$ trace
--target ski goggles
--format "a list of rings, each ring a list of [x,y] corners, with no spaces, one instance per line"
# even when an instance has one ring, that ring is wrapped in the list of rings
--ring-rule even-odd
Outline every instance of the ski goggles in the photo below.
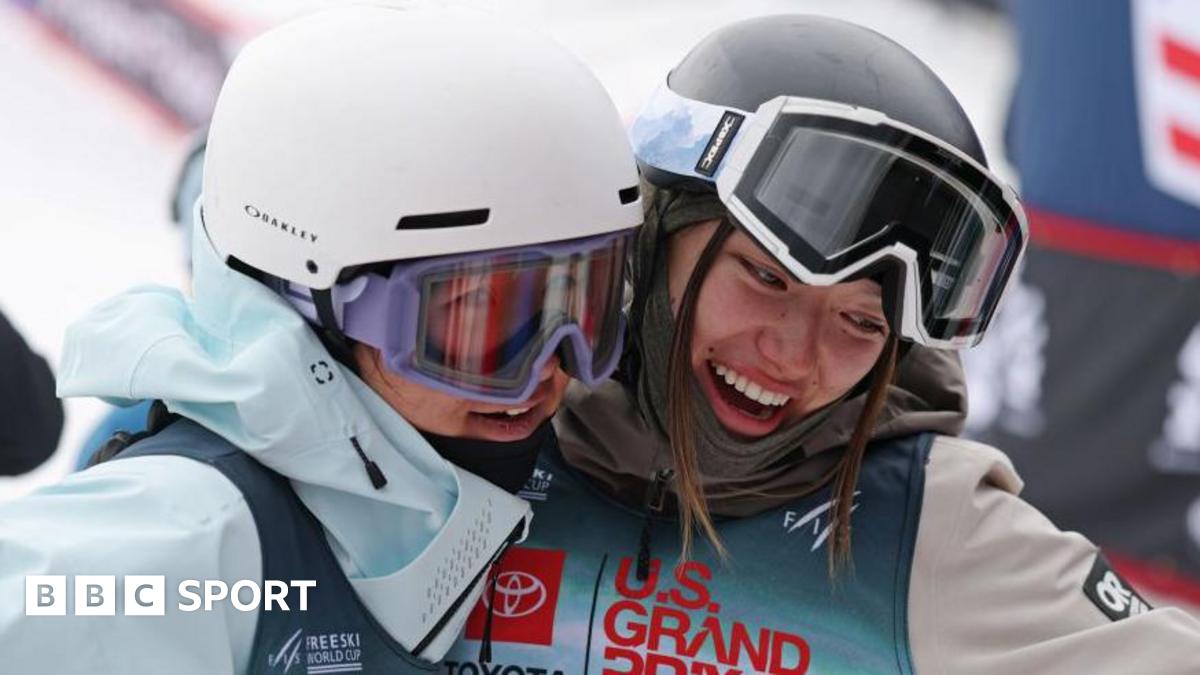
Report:
[[[1029,227],[1014,190],[971,158],[931,135],[872,110],[814,99],[777,96],[751,113],[687,99],[663,84],[634,124],[630,137],[648,180],[660,185],[716,191],[732,217],[803,284],[829,285],[866,277],[882,277],[890,325],[905,339],[937,348],[962,348],[980,340],[1027,243]]]
[[[387,368],[397,374],[452,395],[493,403],[514,404],[527,400],[536,391],[544,365],[559,351],[565,371],[592,387],[613,373],[621,352],[623,332],[622,301],[626,252],[632,235],[629,230],[571,241],[399,262],[382,273],[368,270],[334,293],[342,315],[339,319],[345,335],[380,349]]]

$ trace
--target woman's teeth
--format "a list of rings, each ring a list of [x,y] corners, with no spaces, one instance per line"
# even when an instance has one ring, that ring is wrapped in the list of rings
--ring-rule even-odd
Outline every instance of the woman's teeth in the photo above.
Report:
[[[526,407],[509,409],[492,412],[482,412],[476,413],[486,417],[497,420],[510,420],[517,421],[514,419],[522,416],[532,410],[534,406],[528,406]]]
[[[717,375],[723,378],[727,384],[731,386],[746,397],[761,404],[771,406],[783,406],[790,400],[789,396],[769,390],[757,383],[750,380],[745,376],[726,366],[709,361],[709,364]]]

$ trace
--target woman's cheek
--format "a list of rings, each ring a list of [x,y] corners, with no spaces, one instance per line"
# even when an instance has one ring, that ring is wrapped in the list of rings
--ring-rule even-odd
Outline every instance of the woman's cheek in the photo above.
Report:
[[[714,274],[703,286],[699,295],[694,316],[694,343],[698,342],[701,336],[712,337],[714,332],[719,332],[719,325],[726,323],[726,317],[744,310],[738,292],[723,276]]]
[[[720,315],[723,320],[734,317],[738,318],[747,325],[760,325],[777,323],[786,319],[789,307],[789,299],[784,297],[772,297],[768,294],[754,291],[748,288],[746,282],[732,279],[715,287],[710,305],[715,309],[712,313]]]
[[[843,365],[843,370],[845,374],[845,386],[847,390],[852,387],[868,375],[878,358],[882,350],[882,344],[875,340],[866,340],[859,338],[850,338],[844,344],[840,359]]]
[[[565,371],[560,368],[553,377],[551,388],[547,395],[548,402],[552,404],[553,409],[556,411],[560,406],[570,381],[570,377]]]

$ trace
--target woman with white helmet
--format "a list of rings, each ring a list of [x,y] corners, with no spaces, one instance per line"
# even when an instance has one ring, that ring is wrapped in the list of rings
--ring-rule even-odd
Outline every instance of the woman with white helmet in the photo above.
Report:
[[[318,12],[271,31],[247,45],[232,66],[213,115],[194,234],[192,297],[160,287],[140,287],[97,308],[68,331],[59,392],[125,401],[157,399],[147,432],[109,444],[100,464],[0,509],[0,643],[5,671],[71,673],[426,672],[458,634],[490,565],[527,532],[529,507],[516,497],[541,446],[554,441],[548,420],[560,401],[568,372],[589,385],[607,376],[621,353],[620,302],[625,245],[642,216],[636,169],[615,108],[595,78],[571,55],[544,37],[477,15],[358,5]],[[114,583],[75,575],[115,576]],[[22,615],[23,593],[34,615]]]

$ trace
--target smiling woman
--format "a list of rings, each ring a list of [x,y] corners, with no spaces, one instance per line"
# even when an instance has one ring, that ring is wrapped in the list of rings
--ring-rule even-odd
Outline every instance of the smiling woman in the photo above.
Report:
[[[688,672],[853,673],[1200,672],[1200,625],[1177,610],[1150,610],[1089,541],[1060,531],[1016,495],[1021,481],[999,450],[958,439],[967,404],[956,351],[980,341],[1024,247],[1028,228],[1014,192],[989,171],[969,119],[938,77],[906,50],[878,33],[836,20],[788,14],[726,25],[699,43],[669,75],[632,127],[631,136],[647,187],[646,221],[633,246],[629,345],[616,381],[589,392],[570,388],[556,423],[562,450],[540,458],[547,507],[536,507],[530,551],[563,556],[510,569],[561,581],[558,614],[496,626],[517,640],[553,623],[553,657],[520,646],[499,652],[499,660],[566,672]]]
[[[707,269],[697,264],[721,221],[710,221],[682,230],[670,237],[668,255],[669,282],[673,311],[678,315],[684,302],[703,308],[721,307],[725,310],[691,312],[690,335],[685,331],[677,354],[689,354],[690,375],[695,378],[720,421],[729,431],[747,438],[763,437],[781,426],[787,426],[839,399],[865,377],[879,358],[890,333],[883,310],[881,285],[870,278],[824,287],[799,284],[743,232],[724,226],[718,250]],[[686,290],[693,270],[704,280],[694,298]]]
[[[780,270],[776,261],[727,218],[686,225],[667,239],[668,281],[674,328],[667,370],[667,429],[675,465],[683,553],[690,554],[692,529],[699,527],[720,554],[726,550],[709,515],[702,472],[718,476],[729,471],[731,455],[760,468],[777,460],[811,426],[796,424],[806,419],[819,423],[829,406],[844,399],[854,390],[869,387],[842,460],[816,479],[817,486],[833,480],[831,506],[834,530],[829,552],[830,575],[850,559],[849,516],[865,450],[896,368],[897,343],[884,318],[880,283],[869,277],[822,287],[799,283]],[[646,369],[652,389],[660,375],[651,364]],[[702,421],[713,417],[728,437],[725,441],[712,423]],[[707,439],[699,439],[695,429],[707,427]],[[771,438],[783,426],[790,431]],[[695,399],[698,388],[706,404]]]

